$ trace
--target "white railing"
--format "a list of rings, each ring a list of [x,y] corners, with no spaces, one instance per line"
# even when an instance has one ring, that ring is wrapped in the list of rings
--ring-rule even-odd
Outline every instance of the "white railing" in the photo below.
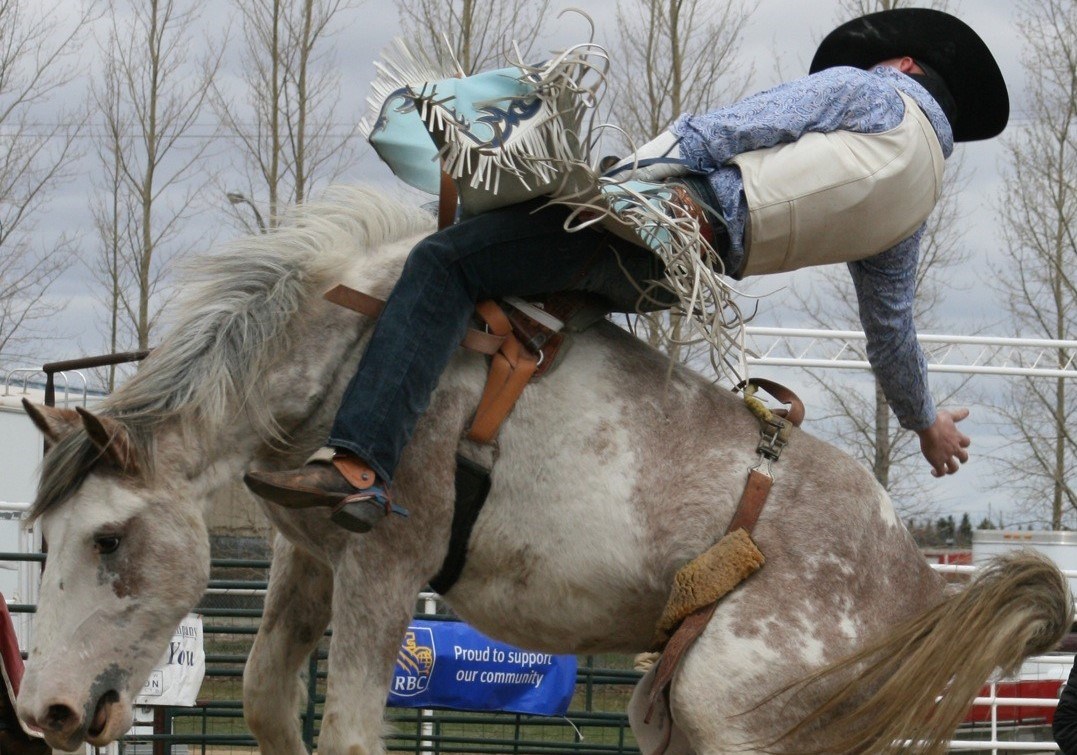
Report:
[[[83,406],[87,405],[89,394],[89,383],[87,377],[80,371],[64,371],[55,373],[55,379],[62,380],[62,386],[56,391],[60,399],[59,406],[68,407],[75,399]],[[16,368],[7,372],[4,379],[3,396],[27,394],[31,378],[38,376],[46,376],[45,372],[36,368]],[[82,384],[81,394],[71,387],[69,375],[74,375]],[[21,391],[12,392],[12,385],[21,382]]]
[[[929,372],[1034,377],[1077,378],[1077,341],[1003,337],[920,334],[918,339],[924,351]],[[748,364],[758,365],[869,370],[866,354],[866,339],[863,331],[843,331],[747,326],[746,331],[746,347],[753,356],[748,357]]]
[[[999,749],[1012,750],[1026,750],[1039,752],[1050,751],[1058,751],[1059,747],[1052,741],[1038,741],[1020,742],[999,740],[1000,728],[1012,728],[1013,722],[1000,722],[998,718],[998,707],[1021,707],[1044,709],[1057,707],[1059,699],[1016,697],[997,697],[997,683],[991,681],[989,696],[975,698],[974,705],[991,707],[991,714],[989,724],[990,736],[989,740],[974,740],[954,739],[949,744],[949,749],[953,751],[990,749],[995,754]],[[1029,662],[1062,664],[1068,670],[1074,662],[1074,656],[1043,656],[1029,659]]]
[[[5,596],[9,602],[29,604],[37,604],[40,576],[40,564],[36,562],[19,561],[13,568],[17,573],[17,587],[13,594]],[[36,529],[27,531],[19,521],[30,508],[30,504],[25,502],[12,502],[0,501],[0,514],[12,514],[18,516],[5,520],[10,521],[14,520],[19,528],[17,553],[24,554],[39,553],[41,548],[40,536]],[[12,616],[15,631],[20,647],[28,647],[30,639],[32,615],[21,613]]]

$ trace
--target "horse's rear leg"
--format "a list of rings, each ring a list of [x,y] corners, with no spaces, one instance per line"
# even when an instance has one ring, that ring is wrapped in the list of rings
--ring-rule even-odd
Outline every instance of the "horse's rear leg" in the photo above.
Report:
[[[796,651],[796,624],[746,637],[737,619],[744,602],[743,591],[724,599],[707,628],[683,658],[671,687],[672,741],[677,748],[669,751],[694,755],[755,754],[772,751],[771,744],[795,722],[784,717],[803,713],[800,707],[786,698],[765,702],[767,697],[804,672],[805,668]],[[628,712],[635,733],[646,707],[645,700],[650,691],[649,674],[638,684]],[[660,741],[657,731],[641,730],[641,751],[646,755],[662,750],[642,746]],[[661,723],[666,711],[655,711],[651,723]]]
[[[298,549],[282,537],[277,535],[263,619],[244,670],[244,716],[264,755],[307,755],[297,724],[297,712],[306,692],[299,678],[300,669],[323,635],[330,619],[332,576],[329,568]]]

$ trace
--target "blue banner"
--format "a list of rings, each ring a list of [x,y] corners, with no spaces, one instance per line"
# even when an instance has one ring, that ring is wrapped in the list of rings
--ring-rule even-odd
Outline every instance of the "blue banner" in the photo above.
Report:
[[[574,692],[577,664],[575,656],[553,655],[524,650],[490,639],[464,623],[414,620],[408,628],[398,655],[388,701],[389,706],[416,708],[441,708],[472,711],[494,711],[548,715],[564,715]]]

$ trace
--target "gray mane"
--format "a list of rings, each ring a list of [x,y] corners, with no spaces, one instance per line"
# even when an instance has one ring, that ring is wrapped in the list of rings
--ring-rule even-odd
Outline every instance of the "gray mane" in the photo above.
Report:
[[[291,320],[304,304],[336,282],[358,252],[431,228],[431,215],[369,188],[335,187],[320,200],[294,209],[277,228],[264,235],[253,235],[230,242],[215,254],[201,255],[184,265],[177,285],[181,294],[174,306],[174,325],[132,378],[94,410],[123,422],[145,466],[152,462],[154,432],[166,421],[176,420],[195,438],[212,439],[220,428],[244,412],[260,431],[271,435],[274,429],[264,406],[250,398],[266,368],[287,349]],[[29,517],[35,518],[76,489],[97,459],[97,451],[81,429],[60,440],[45,457],[39,491]]]

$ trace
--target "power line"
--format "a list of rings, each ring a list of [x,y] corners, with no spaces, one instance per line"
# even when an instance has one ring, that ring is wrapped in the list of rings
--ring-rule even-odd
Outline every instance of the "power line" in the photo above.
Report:
[[[78,127],[73,123],[57,123],[35,122],[19,127],[6,127],[0,123],[0,138],[48,138],[105,139],[113,137],[112,131],[105,124],[95,123]],[[256,124],[246,123],[240,125],[240,132],[226,128],[221,124],[194,124],[184,133],[172,138],[209,140],[214,139],[255,138],[259,135]],[[360,137],[355,123],[336,122],[328,124],[332,131],[318,135],[336,139]],[[1011,113],[1008,126],[1023,126],[1042,122],[1026,112],[1016,111]],[[129,139],[139,135],[131,132],[123,132],[120,138]],[[79,128],[75,134],[69,132]]]
[[[113,138],[112,132],[107,130],[82,129],[75,131],[73,125],[70,131],[62,131],[63,126],[58,125],[40,131],[20,129],[13,133],[8,133],[4,127],[0,126],[0,139],[48,139],[109,140]],[[260,135],[255,131],[245,131],[237,132],[215,129],[206,131],[190,130],[180,134],[170,134],[166,131],[158,132],[172,139],[203,140],[232,139],[256,139]],[[330,138],[339,140],[355,138],[364,138],[361,133],[353,129],[325,132],[314,134],[319,138]],[[134,139],[142,134],[125,132],[119,135],[121,139]]]
[[[73,134],[55,133],[30,133],[24,132],[14,135],[6,135],[0,129],[0,140],[9,139],[16,141],[27,139],[43,140],[66,139],[81,141],[91,140],[98,141],[103,141],[110,137],[103,135],[82,132]],[[186,133],[177,135],[168,135],[169,140],[192,141],[253,140],[257,138],[257,134],[235,133]],[[363,142],[368,141],[363,134],[355,132],[330,132],[316,135],[317,139],[327,139],[339,141],[359,140]],[[137,135],[123,135],[123,139],[135,139]],[[1019,126],[1024,124],[1016,123],[1011,126]]]

